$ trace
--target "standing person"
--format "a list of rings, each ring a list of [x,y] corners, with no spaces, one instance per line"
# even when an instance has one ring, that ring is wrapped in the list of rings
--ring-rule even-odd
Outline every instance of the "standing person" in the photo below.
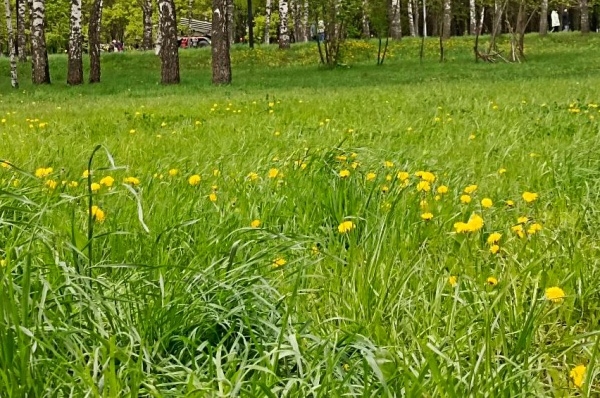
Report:
[[[565,8],[562,14],[562,19],[563,31],[568,32],[570,29],[569,16],[567,8],[566,10]]]
[[[551,24],[552,28],[551,32],[558,32],[560,29],[560,22],[558,12],[555,10],[554,9],[551,13]]]

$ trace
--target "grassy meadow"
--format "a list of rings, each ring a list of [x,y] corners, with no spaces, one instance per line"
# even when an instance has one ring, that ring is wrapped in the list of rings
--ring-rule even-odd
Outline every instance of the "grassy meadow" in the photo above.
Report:
[[[454,38],[447,43],[447,62],[438,63],[437,39],[426,40],[424,60],[419,60],[420,39],[405,39],[392,45],[384,66],[375,66],[376,42],[348,42],[343,50],[343,65],[334,70],[320,69],[315,44],[294,46],[289,53],[268,47],[233,48],[233,85],[225,87],[210,86],[210,50],[181,51],[182,84],[173,88],[159,85],[159,60],[151,53],[104,54],[102,84],[66,87],[66,55],[50,56],[53,85],[35,88],[29,81],[29,65],[20,65],[21,89],[11,91],[6,58],[0,60],[0,330],[0,397],[330,397],[339,396],[476,397],[592,397],[600,395],[598,355],[600,348],[600,133],[600,37],[561,33],[541,39],[535,35],[526,38],[527,62],[517,64],[473,62],[472,38]]]

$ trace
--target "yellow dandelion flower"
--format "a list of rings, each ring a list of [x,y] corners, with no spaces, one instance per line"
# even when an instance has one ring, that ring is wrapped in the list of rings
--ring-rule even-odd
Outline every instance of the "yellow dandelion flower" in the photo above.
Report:
[[[79,185],[80,184],[76,181],[70,181],[72,182],[68,183],[68,187],[75,188],[77,188]]]
[[[92,183],[90,187],[91,191],[94,192],[95,192],[101,189],[101,185],[97,183]]]
[[[506,200],[505,202],[507,207],[514,207],[514,205],[515,205],[513,200]]]
[[[546,288],[545,295],[546,299],[551,301],[555,303],[561,303],[564,299],[566,296],[564,290],[559,287],[551,287],[547,289]]]
[[[213,176],[215,177],[219,177],[221,173],[220,170],[216,169],[214,169],[213,172]]]
[[[214,192],[210,194],[209,193],[209,197],[208,195],[210,201],[212,202],[216,202],[217,200],[217,196]]]
[[[490,234],[487,239],[487,243],[491,245],[491,244],[495,244],[499,242],[502,236],[502,234],[496,232],[491,234]]]
[[[168,172],[168,174],[172,177],[177,176],[179,174],[179,170],[177,169],[170,169]]]
[[[388,175],[390,174],[386,175],[386,180],[387,182],[391,182],[393,178],[392,175]]]
[[[489,198],[483,198],[481,202],[482,207],[487,208],[491,208],[493,205],[493,201]]]
[[[275,168],[271,168],[268,173],[268,177],[272,179],[273,179],[279,176],[279,170]]]
[[[519,224],[512,227],[511,226],[511,230],[517,234],[520,238],[523,238],[525,236],[523,226],[520,224]]]
[[[338,226],[338,230],[340,234],[344,234],[349,232],[355,228],[356,226],[354,222],[350,221],[344,221]]]
[[[0,166],[4,168],[9,169],[11,168],[11,165],[6,161],[2,161],[1,163],[0,161]]]
[[[50,179],[51,180],[47,180],[45,184],[50,190],[54,190],[57,186],[57,181]]]
[[[340,171],[339,174],[340,177],[343,178],[349,177],[351,173],[350,172],[349,170],[345,169],[344,169]]]
[[[105,212],[97,206],[93,205],[95,206],[92,206],[91,213],[93,219],[98,222],[101,223],[105,220]]]
[[[433,219],[433,214],[429,212],[428,212],[421,214],[421,218],[426,221],[429,221]]]
[[[542,230],[542,228],[541,224],[537,223],[535,223],[530,226],[530,227],[527,231],[527,232],[529,235],[533,235]]]
[[[498,171],[499,174],[501,175],[507,172],[508,171],[504,168],[500,168]]]
[[[106,176],[100,180],[100,184],[105,186],[108,187],[112,187],[112,186],[114,183],[114,178],[110,176]]]
[[[579,365],[577,366],[571,370],[569,374],[573,382],[576,387],[581,388],[583,384],[584,379],[586,372],[586,366],[584,365]]]
[[[195,186],[199,185],[200,181],[201,181],[201,177],[198,175],[193,175],[189,177],[188,182],[190,185]]]
[[[409,179],[409,173],[401,171],[397,173],[397,177],[400,181],[404,181]]]
[[[427,181],[420,181],[417,185],[417,191],[422,192],[420,191],[429,192],[431,189],[431,187],[429,182]]]
[[[522,196],[523,200],[528,203],[531,203],[538,199],[539,195],[536,193],[528,192],[524,192]]]
[[[250,225],[251,225],[252,228],[259,228],[261,225],[261,221],[257,219],[256,219],[252,221]]]
[[[471,196],[467,195],[461,195],[460,198],[461,203],[466,204],[470,203],[472,199]]]
[[[495,277],[491,276],[487,278],[486,281],[487,284],[493,287],[497,285],[498,284],[498,280]]]
[[[345,162],[347,160],[347,156],[343,155],[338,155],[337,157],[336,155],[336,160],[337,160],[341,162]]]
[[[385,167],[388,168],[392,168],[394,167],[394,163],[390,161],[385,161],[384,164]]]
[[[415,175],[423,180],[428,182],[430,183],[434,183],[436,179],[436,177],[433,173],[426,171],[418,171]]]
[[[495,244],[493,244],[490,248],[490,253],[495,254],[497,254],[498,253],[500,249],[499,245]]]
[[[367,172],[366,179],[367,181],[371,181],[375,180],[376,176],[376,174],[371,172],[369,172],[368,174]]]
[[[471,194],[477,190],[478,186],[476,185],[469,185],[464,189],[464,193],[469,194]]]
[[[385,194],[386,193],[389,191],[389,187],[385,185],[384,184],[381,188],[381,192]]]
[[[448,283],[452,286],[450,287],[455,287],[457,284],[457,277],[455,276],[449,276],[448,279]]]
[[[252,181],[258,180],[259,176],[258,174],[254,172],[250,172],[247,176],[248,179]]]
[[[519,216],[517,220],[519,224],[524,224],[528,222],[529,218],[526,216]]]
[[[455,223],[454,224],[454,228],[456,233],[462,233],[469,232],[469,227],[467,223],[463,222],[457,222]]]
[[[41,178],[49,176],[53,171],[53,168],[49,167],[47,168],[40,168],[36,169],[35,174],[36,177]]]
[[[447,186],[443,185],[442,185],[437,188],[437,193],[441,194],[445,194],[448,193],[449,189]]]
[[[476,214],[472,214],[467,224],[471,232],[474,232],[479,230],[483,227],[484,223],[483,219],[478,215]]]
[[[276,269],[281,267],[285,265],[287,262],[284,258],[280,257],[274,259],[272,263],[273,268]]]
[[[140,184],[140,180],[138,178],[129,176],[131,177],[127,177],[124,179],[124,183],[129,184],[135,186],[139,185]]]

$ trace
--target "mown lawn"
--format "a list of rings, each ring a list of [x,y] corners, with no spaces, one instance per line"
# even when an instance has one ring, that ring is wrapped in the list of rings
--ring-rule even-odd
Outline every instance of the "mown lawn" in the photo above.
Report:
[[[50,56],[54,85],[34,88],[28,81],[28,65],[21,65],[21,89],[10,91],[6,59],[0,61],[0,161],[0,273],[0,396],[7,396],[403,396],[594,396],[600,393],[598,378],[600,271],[600,68],[599,37],[562,34],[527,37],[528,60],[520,64],[474,64],[469,37],[449,41],[446,62],[439,64],[436,39],[426,41],[425,59],[419,60],[420,39],[391,44],[391,56],[381,68],[374,65],[377,43],[349,42],[344,50],[344,65],[334,70],[319,69],[315,45],[297,45],[288,54],[273,48],[233,49],[233,85],[215,88],[210,85],[210,51],[181,51],[183,84],[176,87],[159,86],[159,62],[152,53],[104,54],[103,84],[66,87],[66,56]]]

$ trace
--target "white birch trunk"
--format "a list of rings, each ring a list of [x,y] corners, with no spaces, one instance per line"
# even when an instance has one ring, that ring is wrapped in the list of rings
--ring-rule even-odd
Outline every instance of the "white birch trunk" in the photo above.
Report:
[[[426,22],[427,17],[426,0],[422,0],[423,2],[423,37],[427,37],[427,20]]]
[[[32,49],[32,80],[34,84],[50,84],[50,79],[48,57],[46,46],[45,31],[45,0],[32,0],[31,5],[32,14],[31,23]]]
[[[390,5],[390,37],[395,40],[401,39],[401,32],[400,11],[400,7],[399,0],[391,0]]]
[[[470,34],[475,36],[477,27],[476,11],[476,7],[475,0],[469,0],[469,20]]]
[[[270,26],[271,20],[272,4],[272,0],[266,0],[265,13],[265,24],[264,39],[264,43],[269,45],[270,41]]]
[[[309,4],[308,0],[304,0],[303,12],[302,23],[303,37],[303,41],[308,43],[309,39],[309,22],[308,24],[309,18]]]
[[[27,62],[26,39],[26,31],[25,27],[26,15],[26,0],[19,0],[17,10],[17,33],[18,51],[18,55],[19,61],[23,62]]]
[[[18,88],[17,63],[16,55],[15,50],[15,41],[13,31],[11,9],[10,2],[9,0],[5,0],[6,20],[10,62],[11,86],[14,88]]]
[[[407,5],[407,11],[409,27],[409,32],[411,37],[415,37],[416,36],[415,31],[414,18],[413,11],[412,0],[408,0]]]
[[[279,43],[279,49],[288,49],[290,46],[290,40],[288,26],[288,0],[280,0],[279,5],[280,28]]]
[[[68,72],[67,83],[71,85],[83,84],[83,72],[82,49],[82,28],[81,24],[82,20],[82,4],[81,0],[72,0],[71,3],[70,29],[70,33],[68,55]]]
[[[362,5],[362,34],[363,38],[368,39],[370,38],[370,33],[369,18],[368,14],[369,6],[369,0],[363,0]]]

